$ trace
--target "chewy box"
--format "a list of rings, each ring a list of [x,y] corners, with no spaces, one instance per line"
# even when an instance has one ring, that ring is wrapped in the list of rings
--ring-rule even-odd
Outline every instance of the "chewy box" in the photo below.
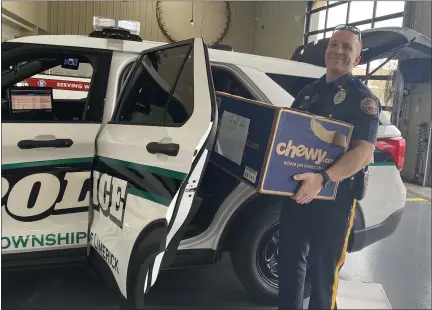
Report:
[[[315,172],[325,169],[345,152],[348,148],[352,132],[352,125],[338,121],[291,109],[277,107],[224,93],[217,92],[219,111],[219,128],[217,137],[211,157],[212,162],[227,172],[245,182],[261,193],[292,196],[299,189],[300,182],[293,179],[294,175],[307,172]],[[333,185],[324,189],[318,194],[317,199],[334,199],[337,192],[338,182]]]

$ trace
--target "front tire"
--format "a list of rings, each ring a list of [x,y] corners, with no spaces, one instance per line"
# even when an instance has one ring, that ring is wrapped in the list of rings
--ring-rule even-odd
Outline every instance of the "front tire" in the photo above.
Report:
[[[239,232],[235,240],[230,254],[233,267],[240,281],[253,298],[260,302],[267,304],[277,304],[278,292],[278,276],[277,259],[279,244],[279,226],[280,204],[265,207],[247,219],[247,224]],[[310,290],[308,284],[306,284],[304,298],[309,297]]]

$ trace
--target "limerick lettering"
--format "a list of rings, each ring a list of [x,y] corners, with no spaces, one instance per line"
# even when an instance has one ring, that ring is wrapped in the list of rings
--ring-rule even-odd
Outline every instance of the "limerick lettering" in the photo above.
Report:
[[[91,232],[90,235],[90,242],[91,244],[112,269],[119,273],[118,264],[119,261],[109,250],[102,242],[98,237],[96,233]]]
[[[307,160],[314,160],[315,164],[319,165],[324,162],[325,163],[332,163],[334,160],[326,158],[327,152],[321,149],[315,148],[309,148],[302,144],[297,146],[293,144],[292,140],[289,140],[287,143],[283,142],[278,143],[276,147],[276,153],[281,156],[289,156],[292,158],[300,158],[304,157]]]

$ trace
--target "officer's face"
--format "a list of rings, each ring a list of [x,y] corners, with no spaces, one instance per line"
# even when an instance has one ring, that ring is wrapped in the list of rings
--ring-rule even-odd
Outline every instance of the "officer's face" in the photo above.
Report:
[[[326,51],[325,58],[326,67],[335,73],[344,74],[352,71],[353,68],[359,63],[360,59],[360,43],[356,35],[349,31],[342,31],[342,30],[334,33],[330,40]]]

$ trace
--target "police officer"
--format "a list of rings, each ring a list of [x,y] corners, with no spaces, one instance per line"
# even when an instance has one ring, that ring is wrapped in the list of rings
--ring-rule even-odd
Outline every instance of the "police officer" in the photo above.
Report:
[[[347,25],[337,26],[329,42],[325,54],[326,74],[317,81],[306,86],[298,95],[291,108],[307,111],[314,114],[347,122],[354,126],[348,151],[325,171],[314,173],[306,173],[294,176],[296,180],[301,181],[300,186],[295,195],[286,200],[281,210],[280,221],[279,264],[279,310],[292,309],[302,309],[307,260],[310,262],[310,277],[311,290],[309,309],[334,309],[338,284],[338,273],[345,259],[349,234],[352,227],[356,200],[356,189],[353,181],[369,163],[373,155],[379,123],[380,103],[371,90],[351,73],[354,67],[360,62],[362,46],[360,29]],[[340,181],[336,200],[322,200],[314,199],[324,186]]]

